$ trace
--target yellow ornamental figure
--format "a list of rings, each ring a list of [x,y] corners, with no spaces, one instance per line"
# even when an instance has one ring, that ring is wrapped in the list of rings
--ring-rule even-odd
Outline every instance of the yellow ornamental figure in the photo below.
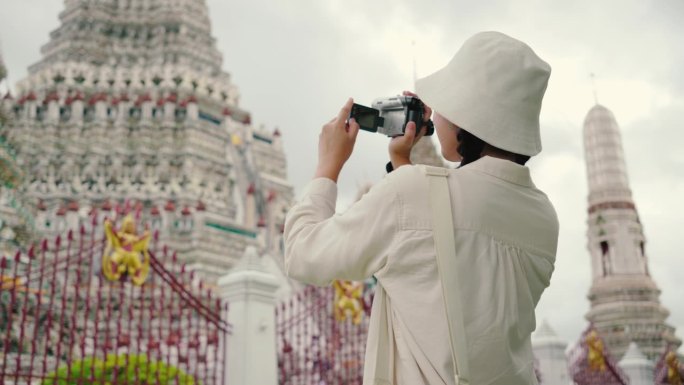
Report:
[[[363,303],[362,305],[363,284],[359,282],[345,281],[337,280],[333,282],[333,286],[335,289],[334,312],[335,317],[338,321],[342,321],[346,319],[349,313],[351,313],[352,320],[355,325],[360,324],[363,316]]]
[[[148,274],[149,270],[150,257],[148,251],[150,237],[150,233],[146,230],[142,235],[138,236],[136,232],[136,226],[132,215],[128,214],[123,220],[121,228],[118,232],[113,227],[111,220],[106,220],[104,226],[107,239],[107,245],[103,257],[102,269],[104,274],[109,280],[116,281],[120,280],[123,275],[127,275],[134,284],[139,286],[143,284]]]
[[[240,136],[236,134],[233,134],[231,137],[231,141],[234,146],[241,146],[242,144],[242,140]]]
[[[590,369],[600,371],[606,371],[606,363],[605,358],[603,352],[603,343],[594,329],[586,336],[586,344],[589,349],[588,356],[588,361]]]
[[[674,352],[671,351],[666,354],[666,362],[668,370],[667,376],[668,384],[675,385],[683,385],[684,380],[680,374],[680,365],[677,357]]]

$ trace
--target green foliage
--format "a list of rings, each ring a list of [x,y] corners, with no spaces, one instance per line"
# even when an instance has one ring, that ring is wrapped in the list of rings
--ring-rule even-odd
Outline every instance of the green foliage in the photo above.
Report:
[[[164,385],[168,384],[191,385],[201,385],[201,383],[183,371],[177,368],[159,361],[150,360],[144,355],[129,355],[125,354],[119,355],[109,354],[104,361],[98,358],[90,357],[72,363],[71,366],[63,365],[54,372],[50,374],[42,381],[40,385],[74,385],[86,383],[90,383],[91,378],[99,384],[116,385],[116,383],[146,385]]]

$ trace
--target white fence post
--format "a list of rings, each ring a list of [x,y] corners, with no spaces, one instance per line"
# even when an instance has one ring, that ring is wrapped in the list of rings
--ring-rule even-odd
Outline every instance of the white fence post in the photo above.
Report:
[[[277,279],[265,269],[262,258],[253,246],[248,246],[242,259],[229,273],[218,280],[219,291],[222,299],[229,303],[228,321],[232,326],[232,333],[227,340],[227,357],[224,357],[225,385],[278,385],[275,320],[276,292],[279,286]]]

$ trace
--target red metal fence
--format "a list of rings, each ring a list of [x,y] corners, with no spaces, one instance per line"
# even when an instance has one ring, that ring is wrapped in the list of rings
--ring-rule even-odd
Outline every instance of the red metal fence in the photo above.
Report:
[[[224,321],[227,309],[195,275],[176,262],[176,256],[164,247],[159,248],[155,236],[150,249],[150,273],[143,285],[137,286],[127,281],[110,281],[102,276],[100,264],[105,244],[103,228],[93,223],[92,230],[69,234],[52,242],[45,241],[38,247],[11,257],[0,257],[0,384],[58,383],[63,384],[218,384],[224,384],[222,363],[226,347],[224,339],[230,328]],[[98,360],[102,364],[108,360],[106,369],[92,363]],[[54,380],[54,374],[59,371],[61,377]]]
[[[331,287],[308,287],[280,305],[276,310],[276,323],[279,384],[284,385],[333,384],[358,385],[362,383],[365,348],[373,290],[371,285],[366,284],[366,289],[363,298],[363,310],[365,314],[359,324],[354,324],[351,317],[339,321],[334,317],[335,299],[335,290]]]

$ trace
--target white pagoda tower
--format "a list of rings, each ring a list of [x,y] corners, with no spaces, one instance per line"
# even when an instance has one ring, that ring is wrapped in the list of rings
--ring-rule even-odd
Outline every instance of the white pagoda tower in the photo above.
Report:
[[[571,381],[568,370],[567,358],[565,352],[567,348],[567,342],[563,341],[550,326],[545,319],[538,329],[532,334],[532,345],[534,356],[537,361],[541,385],[569,385]]]
[[[630,379],[630,385],[652,385],[655,381],[655,375],[654,371],[655,363],[647,359],[641,352],[636,344],[633,341],[629,346],[627,351],[618,364],[620,367]]]
[[[623,357],[631,342],[636,343],[643,354],[651,360],[656,360],[668,344],[676,349],[682,342],[675,336],[673,328],[664,322],[670,313],[659,302],[660,291],[649,274],[644,235],[628,181],[619,127],[612,112],[600,105],[596,105],[588,113],[584,122],[584,143],[588,182],[588,220],[587,245],[591,255],[593,279],[588,297],[591,303],[591,308],[586,317],[596,328],[614,357]]]
[[[243,253],[247,245],[256,245],[265,253],[277,256],[285,210],[291,204],[293,189],[286,179],[286,162],[278,130],[253,127],[249,112],[240,107],[238,90],[222,67],[222,57],[212,36],[207,7],[204,0],[65,0],[65,9],[59,15],[61,25],[51,33],[49,42],[41,48],[42,59],[29,68],[29,75],[17,84],[17,95],[2,98],[3,107],[12,113],[11,123],[4,132],[16,151],[16,160],[24,175],[24,182],[19,191],[33,206],[37,230],[47,237],[89,223],[89,215],[115,217],[126,211],[137,213],[141,221],[160,231],[161,241],[179,252],[180,259],[211,279],[224,274]]]

